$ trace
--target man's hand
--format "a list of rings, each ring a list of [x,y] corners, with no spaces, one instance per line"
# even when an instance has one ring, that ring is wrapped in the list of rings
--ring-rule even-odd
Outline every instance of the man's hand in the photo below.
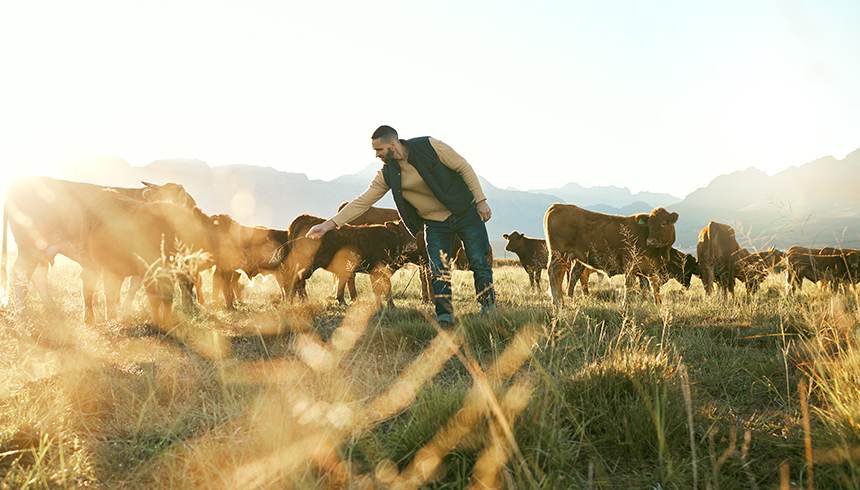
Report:
[[[477,203],[477,210],[481,218],[484,222],[488,221],[491,217],[491,210],[486,200]]]
[[[334,222],[330,219],[322,223],[314,226],[306,233],[305,237],[314,239],[318,239],[322,237],[325,233],[337,227]]]

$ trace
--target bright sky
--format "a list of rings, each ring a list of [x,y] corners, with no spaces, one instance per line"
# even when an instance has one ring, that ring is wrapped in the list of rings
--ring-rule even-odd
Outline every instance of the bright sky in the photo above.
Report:
[[[841,159],[860,145],[860,4],[857,0],[585,1],[319,1],[64,1],[0,2],[0,156],[5,179],[24,173],[52,175],[58,166],[91,154],[116,155],[139,167],[161,158],[198,158],[214,166],[238,163],[272,167],[325,180],[361,170],[374,161],[369,136],[379,124],[390,124],[404,137],[431,135],[448,143],[494,185],[521,189],[552,188],[573,181],[585,186],[607,185],[685,196],[719,175],[754,166],[770,174],[828,155]]]

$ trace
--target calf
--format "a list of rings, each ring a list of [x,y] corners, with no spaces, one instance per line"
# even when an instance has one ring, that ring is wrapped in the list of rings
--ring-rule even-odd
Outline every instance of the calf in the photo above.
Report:
[[[514,231],[509,234],[502,234],[503,238],[508,242],[505,249],[514,253],[518,256],[520,263],[527,273],[530,281],[530,287],[534,287],[540,290],[541,271],[546,269],[548,260],[546,240],[527,237],[516,231]]]
[[[562,278],[572,263],[574,268],[573,277],[578,277],[585,264],[603,270],[623,270],[632,274],[639,274],[649,277],[652,284],[655,302],[660,302],[659,291],[660,281],[659,272],[669,261],[669,251],[675,239],[674,225],[678,218],[678,213],[670,213],[661,207],[655,209],[649,214],[640,214],[626,217],[609,215],[586,210],[573,205],[555,203],[547,211],[544,218],[544,228],[547,239],[549,260],[548,269],[551,290],[554,304],[560,302]]]
[[[674,248],[670,249],[670,260],[668,264],[668,277],[674,279],[684,286],[686,289],[690,289],[691,280],[693,275],[701,275],[699,264],[697,260],[692,254],[686,253]]]
[[[743,282],[747,290],[748,294],[754,294],[760,285],[775,266],[785,257],[785,253],[772,247],[765,251],[753,253],[739,259],[736,263],[736,278]]]
[[[418,265],[419,277],[422,301],[431,302],[433,298],[432,285],[432,280],[429,265],[429,259],[426,248],[423,231],[419,231],[414,238],[416,248],[407,253],[404,261]],[[366,212],[351,221],[349,225],[383,224],[389,221],[399,221],[400,217],[396,209],[388,208],[382,208],[371,206]],[[351,299],[356,298],[355,279],[353,275],[347,281],[347,287]],[[350,202],[348,201],[341,204],[338,208],[338,213]],[[401,221],[401,226],[406,227]],[[336,290],[341,286],[336,285]]]
[[[300,249],[302,255],[295,257],[298,262],[310,257],[309,265],[301,264],[293,270],[299,271],[296,281],[306,281],[316,269],[323,268],[334,274],[338,282],[336,298],[340,303],[345,303],[344,290],[348,278],[356,272],[364,272],[370,275],[373,292],[381,298],[388,298],[389,306],[394,306],[390,294],[391,286],[390,279],[393,272],[403,264],[405,259],[404,255],[415,248],[414,238],[396,221],[380,225],[342,226],[328,232],[319,240],[304,238],[305,242],[299,245],[302,240],[297,240],[290,255],[294,256],[296,247]]]
[[[233,309],[238,293],[238,281],[240,272],[246,274],[249,280],[262,273],[275,275],[282,292],[282,299],[286,296],[286,282],[280,265],[286,259],[289,248],[289,231],[271,229],[263,227],[250,227],[239,224],[228,215],[212,215],[212,220],[217,227],[220,240],[229,242],[230,246],[224,249],[234,252],[230,254],[222,253],[216,266],[213,278],[213,293],[219,285],[228,309]]]

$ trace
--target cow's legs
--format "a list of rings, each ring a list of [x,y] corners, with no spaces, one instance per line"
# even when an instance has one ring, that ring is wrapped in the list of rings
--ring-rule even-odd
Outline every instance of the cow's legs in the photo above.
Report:
[[[45,263],[39,263],[30,277],[48,312],[53,313],[56,311],[56,306],[51,295],[48,279],[48,272],[49,266]]]
[[[105,293],[106,320],[113,320],[117,318],[117,308],[119,303],[120,291],[124,278],[111,273],[105,272],[103,275],[104,295]]]
[[[19,311],[24,309],[28,292],[28,285],[35,274],[36,269],[41,266],[38,261],[19,256],[14,263],[12,270],[12,282],[15,296],[16,306]],[[49,309],[50,298],[42,298],[46,308]],[[43,266],[46,270],[48,266]]]
[[[562,283],[564,276],[567,272],[569,267],[569,261],[563,257],[557,252],[552,252],[548,265],[548,273],[553,304],[559,304],[562,298]]]
[[[661,303],[661,299],[659,294],[659,290],[662,285],[663,281],[659,274],[654,274],[648,278],[653,292],[655,303],[659,305]]]
[[[392,272],[389,266],[385,265],[381,265],[371,270],[370,275],[372,290],[379,300],[387,299],[388,307],[391,309],[395,308],[391,291],[391,280]]]
[[[120,310],[123,314],[128,312],[132,309],[133,302],[137,292],[140,288],[142,284],[143,280],[143,276],[131,276],[129,279],[129,287],[121,306],[120,305]]]
[[[157,327],[165,326],[172,318],[173,282],[162,278],[158,278],[153,280],[146,286],[146,290],[152,312],[152,322]]]
[[[710,260],[706,260],[700,263],[701,278],[706,294],[710,295],[713,293],[714,273],[713,268],[713,264]]]
[[[580,261],[574,260],[571,261],[568,273],[568,296],[573,296],[575,290],[575,286],[578,281],[581,284],[583,295],[589,295],[588,282],[588,275],[586,266]]]
[[[85,323],[92,324],[95,320],[93,308],[94,298],[99,277],[99,270],[92,267],[83,267],[81,273],[81,274],[84,308],[84,314],[83,318]]]

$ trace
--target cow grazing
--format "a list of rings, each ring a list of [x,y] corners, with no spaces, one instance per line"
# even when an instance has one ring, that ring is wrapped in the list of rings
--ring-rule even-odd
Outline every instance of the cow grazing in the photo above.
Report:
[[[735,279],[738,274],[736,263],[750,253],[746,250],[740,247],[735,238],[735,232],[731,226],[712,221],[700,232],[697,247],[698,262],[701,272],[701,279],[707,294],[711,294],[713,290],[713,283],[718,280],[722,293],[728,292],[734,294]]]
[[[753,253],[739,259],[736,263],[736,278],[743,282],[747,290],[748,294],[754,294],[760,285],[775,266],[785,257],[785,253],[772,247],[765,251]]]
[[[53,311],[55,307],[48,288],[47,275],[48,266],[53,264],[57,254],[62,254],[81,265],[84,288],[92,288],[98,279],[98,268],[90,262],[90,254],[86,252],[87,234],[93,222],[99,219],[104,210],[94,203],[103,203],[101,198],[105,196],[134,200],[139,202],[170,201],[188,208],[196,206],[194,199],[178,184],[169,183],[160,186],[144,182],[144,188],[120,188],[41,177],[28,176],[17,179],[10,186],[5,198],[2,254],[2,280],[5,289],[8,283],[7,270],[7,224],[15,239],[19,254],[13,266],[13,283],[17,307],[22,309],[25,301],[27,283],[32,280],[48,311]],[[87,322],[93,321],[94,316],[91,305],[85,305],[84,318]],[[128,292],[131,297],[137,288],[133,285]]]
[[[144,285],[152,311],[152,321],[157,327],[170,322],[174,285],[177,278],[183,285],[185,290],[190,290],[190,284],[199,272],[214,265],[222,254],[236,253],[224,248],[219,238],[217,227],[210,218],[195,207],[191,209],[169,202],[148,203],[104,194],[95,198],[93,203],[99,206],[100,213],[89,221],[85,247],[88,259],[103,271],[106,303],[109,319],[115,314],[119,290],[123,278],[127,276],[144,276]],[[197,256],[195,271],[178,267],[179,263],[188,264],[190,256]],[[84,287],[85,304],[92,306],[93,287]]]
[[[814,282],[830,283],[831,288],[835,290],[839,284],[845,284],[852,288],[860,276],[860,251],[848,249],[829,248],[812,248],[791,246],[786,255],[788,272],[787,279],[787,288],[789,292],[794,292],[801,284],[804,278]]]
[[[250,227],[239,224],[228,215],[221,214],[210,217],[217,227],[220,239],[229,241],[232,246],[223,248],[234,253],[221,253],[213,277],[213,293],[220,287],[227,309],[233,309],[235,301],[239,300],[238,280],[241,271],[250,279],[262,273],[275,275],[282,292],[282,299],[286,296],[286,282],[281,269],[282,262],[286,259],[289,248],[289,231],[271,229],[263,227]]]
[[[668,277],[676,280],[687,289],[690,289],[691,280],[693,275],[701,275],[699,264],[697,260],[692,254],[686,253],[674,248],[670,249],[670,259],[667,271]]]
[[[675,239],[675,225],[679,214],[669,212],[661,207],[655,209],[649,214],[641,214],[624,217],[604,214],[586,210],[573,205],[555,203],[547,211],[544,218],[544,229],[547,242],[549,259],[548,272],[553,302],[559,303],[562,295],[561,284],[563,277],[574,259],[582,264],[573,263],[574,270],[573,277],[578,277],[585,264],[601,270],[623,270],[628,273],[645,275],[651,280],[655,301],[660,302],[659,292],[660,280],[658,272],[669,262],[669,252]]]

